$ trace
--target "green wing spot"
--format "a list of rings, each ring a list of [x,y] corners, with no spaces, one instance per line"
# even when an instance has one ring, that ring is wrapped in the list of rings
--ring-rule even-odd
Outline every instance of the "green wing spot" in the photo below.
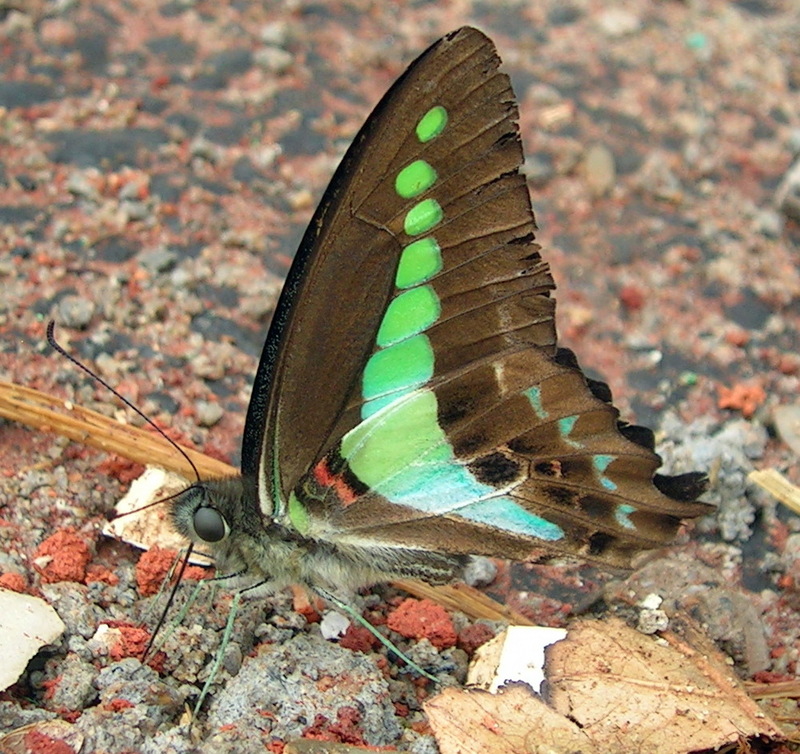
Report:
[[[421,143],[425,143],[440,135],[447,125],[448,117],[447,110],[441,106],[435,106],[428,111],[417,124],[416,133],[418,138]]]
[[[375,413],[412,391],[414,387],[408,387],[392,393],[385,394],[376,398],[363,403],[360,411],[362,420],[367,419]]]
[[[593,463],[596,469],[601,473],[605,472],[609,465],[615,460],[617,456],[611,455],[598,454],[593,456]]]
[[[441,307],[439,299],[431,286],[422,286],[405,291],[396,297],[390,304],[385,313],[376,338],[377,345],[382,348],[392,345],[422,332],[432,325],[440,317]]]
[[[401,400],[381,414],[374,415],[357,426],[343,437],[341,444],[342,456],[347,460],[351,470],[365,484],[373,488],[409,468],[428,451],[444,441],[444,435],[438,424],[436,396],[429,390],[422,390]],[[450,451],[450,446],[445,443],[444,451]]]
[[[539,419],[546,419],[549,414],[544,408],[542,403],[541,388],[539,387],[532,387],[524,391],[524,393],[529,400],[533,408],[534,412]]]
[[[558,428],[563,440],[572,446],[576,448],[582,447],[581,443],[571,439],[569,436],[573,429],[579,417],[577,415],[573,415],[558,420]]]
[[[443,211],[440,205],[435,199],[429,198],[420,202],[409,210],[404,221],[404,229],[406,234],[410,236],[415,236],[427,232],[437,225],[443,219]]]
[[[495,528],[551,542],[564,538],[565,532],[556,524],[526,510],[509,497],[498,496],[495,488],[479,481],[456,459],[453,448],[439,423],[437,398],[433,390],[422,388],[399,398],[379,413],[373,414],[345,435],[341,442],[341,452],[352,472],[375,492],[384,496],[393,503],[434,515],[450,514]]]
[[[297,532],[301,534],[306,534],[310,527],[308,514],[304,506],[292,491],[289,496],[288,509],[288,514],[290,522]]]
[[[395,180],[395,190],[400,197],[407,199],[414,198],[428,189],[436,182],[438,176],[434,168],[424,160],[420,159],[413,162],[400,171]]]
[[[443,269],[442,253],[438,243],[433,237],[426,237],[413,242],[404,248],[401,257],[396,275],[396,287],[402,289],[412,287],[428,280]]]
[[[378,351],[371,356],[364,370],[362,392],[364,399],[369,400],[383,394],[406,388],[422,385],[432,377],[434,369],[434,356],[431,344],[427,336],[420,334]]]
[[[616,456],[599,454],[593,456],[593,463],[599,474],[599,478],[601,485],[610,491],[617,491],[617,484],[603,474],[608,467],[616,458]]]
[[[628,504],[620,504],[616,506],[615,518],[622,527],[632,530],[636,528],[632,521],[628,518],[630,514],[636,511],[635,507]]]

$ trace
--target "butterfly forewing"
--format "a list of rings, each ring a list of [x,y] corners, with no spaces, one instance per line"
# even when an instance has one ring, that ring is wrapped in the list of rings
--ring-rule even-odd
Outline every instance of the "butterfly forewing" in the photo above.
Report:
[[[523,158],[516,127],[517,110],[508,78],[497,71],[499,60],[491,41],[475,29],[462,29],[439,41],[415,61],[384,97],[355,139],[337,171],[307,231],[279,302],[256,379],[245,431],[243,473],[259,476],[261,498],[282,498],[346,432],[361,421],[362,388],[365,366],[377,349],[376,338],[392,299],[420,299],[399,307],[396,322],[415,310],[425,317],[427,307],[442,307],[431,341],[436,349],[452,343],[451,361],[465,362],[484,351],[475,342],[500,338],[504,318],[528,327],[531,316],[519,316],[522,300],[508,306],[488,307],[482,286],[495,286],[497,299],[508,295],[507,286],[535,293],[553,288],[552,279],[530,243],[534,226],[527,191],[517,169]],[[537,335],[544,344],[555,342],[551,302],[536,305]],[[443,214],[435,238],[421,230],[435,201]],[[432,302],[423,301],[428,291],[419,281],[431,279],[441,291]],[[385,326],[385,338],[403,338],[402,333]],[[522,266],[521,256],[532,257]]]

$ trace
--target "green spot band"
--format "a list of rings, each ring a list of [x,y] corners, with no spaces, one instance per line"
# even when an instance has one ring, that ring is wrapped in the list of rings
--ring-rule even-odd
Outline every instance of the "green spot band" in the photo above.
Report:
[[[636,508],[628,504],[621,504],[616,507],[615,518],[620,525],[627,529],[635,529],[636,527],[630,519],[629,516],[636,511]]]
[[[573,447],[578,448],[582,447],[581,443],[570,438],[569,436],[573,430],[578,418],[577,414],[559,419],[557,423],[560,434],[563,440]]]
[[[604,473],[610,464],[616,460],[616,456],[599,454],[593,456],[593,463],[599,474],[599,480],[603,487],[611,491],[615,491],[617,489],[617,485],[610,479],[604,475]]]
[[[405,233],[410,236],[415,236],[427,232],[437,225],[443,219],[443,211],[439,203],[434,199],[430,198],[422,201],[416,205],[407,213],[404,224]]]
[[[556,524],[526,510],[509,497],[499,497],[475,502],[456,511],[457,514],[471,520],[508,531],[528,536],[532,536],[545,541],[556,541],[564,538],[565,534],[564,530]]]
[[[371,356],[364,370],[362,392],[364,399],[368,400],[387,393],[423,384],[432,377],[434,369],[434,356],[432,347],[427,336],[420,334],[378,351]]]
[[[617,456],[609,455],[598,454],[593,456],[593,463],[596,469],[600,472],[605,472],[609,465],[615,460]]]
[[[527,510],[509,497],[498,496],[495,488],[480,481],[456,457],[453,448],[439,423],[438,405],[435,393],[429,389],[417,389],[387,405],[384,411],[370,415],[342,438],[340,449],[352,473],[373,492],[384,496],[393,504],[414,509],[429,515],[452,515],[487,526],[547,541],[563,539],[566,533],[558,525]]]
[[[442,133],[447,124],[448,116],[446,109],[441,106],[435,106],[428,111],[417,124],[416,131],[417,136],[420,142],[425,143],[431,140]]]
[[[548,413],[544,408],[542,402],[541,388],[534,386],[524,391],[524,393],[528,398],[538,419],[544,419],[548,417]]]
[[[393,402],[413,391],[413,388],[407,388],[391,393],[385,394],[376,398],[366,401],[361,406],[361,417],[363,421]]]
[[[436,240],[431,237],[426,237],[413,242],[404,248],[402,254],[397,271],[395,284],[397,288],[403,289],[417,285],[428,280],[440,271],[443,266],[441,250]]]
[[[304,506],[296,496],[294,492],[290,492],[288,507],[288,513],[289,519],[296,531],[301,534],[305,534],[309,528],[309,521],[308,514]]]
[[[341,442],[341,452],[351,470],[360,481],[395,504],[436,515],[455,515],[470,521],[547,541],[562,539],[566,535],[558,525],[528,511],[507,496],[498,496],[494,488],[476,479],[456,458],[453,448],[439,424],[437,399],[433,390],[421,389],[401,398],[386,408],[385,413],[372,415],[345,435]]]
[[[383,318],[376,339],[377,344],[381,349],[400,341],[404,340],[425,330],[437,320],[441,311],[440,301],[431,286],[422,286],[405,291],[395,298],[390,304]]]
[[[358,425],[343,437],[341,445],[342,456],[347,460],[351,470],[364,483],[374,488],[389,480],[405,470],[411,473],[417,460],[432,449],[443,444],[445,450],[449,448],[437,420],[437,403],[435,395],[430,390],[423,390],[397,402],[396,406],[387,410],[391,412],[387,417],[374,416]],[[375,355],[386,353],[393,349],[388,349]],[[412,341],[407,341],[396,348],[404,346]]]
[[[400,171],[395,180],[395,187],[397,194],[403,198],[408,199],[415,197],[424,192],[434,184],[437,178],[437,174],[434,168],[424,160],[419,159],[413,162]]]

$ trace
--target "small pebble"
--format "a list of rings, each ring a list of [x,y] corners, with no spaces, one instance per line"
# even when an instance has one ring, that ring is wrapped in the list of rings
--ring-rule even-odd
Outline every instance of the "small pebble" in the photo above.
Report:
[[[265,70],[276,74],[280,74],[284,73],[290,69],[294,59],[291,53],[279,48],[270,46],[261,49],[255,52],[254,57],[255,63]]]
[[[607,146],[598,143],[589,147],[584,158],[584,169],[586,182],[593,196],[598,198],[607,195],[613,188],[616,182],[616,169],[614,156]]]
[[[157,248],[143,252],[138,257],[140,264],[146,269],[152,272],[161,273],[172,270],[176,265],[178,258],[176,252],[162,246]]]
[[[641,21],[639,17],[632,13],[621,8],[612,8],[606,10],[598,16],[598,21],[599,27],[609,38],[617,38],[635,33],[641,29]]]
[[[536,155],[529,155],[525,160],[521,170],[531,184],[536,187],[540,187],[546,184],[555,175],[555,171],[552,162]]]
[[[325,612],[320,623],[320,630],[323,638],[330,640],[340,637],[346,632],[350,625],[349,618],[334,610],[330,610]]]
[[[205,427],[211,427],[218,423],[224,414],[224,409],[219,403],[215,403],[204,401],[198,401],[196,405],[196,414],[198,425]]]
[[[148,202],[138,201],[131,201],[127,200],[122,202],[120,206],[122,211],[126,214],[129,221],[138,221],[145,220],[151,213],[151,207]]]
[[[800,457],[800,404],[793,405],[782,405],[776,406],[773,410],[772,416],[776,431],[781,440],[789,446],[796,456]]]
[[[783,231],[785,223],[784,217],[777,211],[770,209],[763,209],[758,211],[755,217],[754,226],[757,232],[768,238],[775,239],[780,237]]]
[[[191,142],[190,149],[190,153],[193,158],[201,158],[213,164],[217,164],[221,158],[222,150],[215,144],[202,136],[198,136]]]
[[[493,582],[497,574],[497,567],[491,559],[480,556],[473,556],[469,561],[464,570],[463,577],[464,581],[469,585],[474,587],[487,585]]]
[[[637,625],[637,629],[644,634],[653,634],[657,632],[666,630],[669,625],[669,620],[668,616],[663,610],[657,609],[645,609],[640,612]]]
[[[80,330],[85,329],[90,323],[95,312],[95,303],[89,299],[74,295],[63,297],[59,303],[56,317],[59,323],[67,327]]]
[[[90,180],[86,172],[82,171],[75,171],[69,177],[65,186],[69,192],[79,197],[90,199],[94,201],[99,201],[100,197],[95,180]]]
[[[232,642],[226,647],[222,664],[226,671],[232,676],[238,673],[242,665],[243,657],[241,646],[237,642]]]
[[[276,21],[268,23],[261,27],[258,34],[262,42],[268,45],[276,47],[283,47],[288,42],[289,34],[289,25],[285,22]]]

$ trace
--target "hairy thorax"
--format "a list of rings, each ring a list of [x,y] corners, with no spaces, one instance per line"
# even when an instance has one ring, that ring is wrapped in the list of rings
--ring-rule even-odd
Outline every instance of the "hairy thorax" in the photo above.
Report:
[[[353,547],[343,547],[303,536],[263,514],[252,494],[250,485],[241,476],[196,483],[178,496],[172,504],[171,517],[176,530],[194,543],[195,547],[213,558],[219,576],[236,576],[236,585],[265,593],[296,584],[343,596],[363,587],[399,575],[386,559]],[[198,535],[196,524],[198,510],[218,512],[224,528],[218,541],[212,542]]]

